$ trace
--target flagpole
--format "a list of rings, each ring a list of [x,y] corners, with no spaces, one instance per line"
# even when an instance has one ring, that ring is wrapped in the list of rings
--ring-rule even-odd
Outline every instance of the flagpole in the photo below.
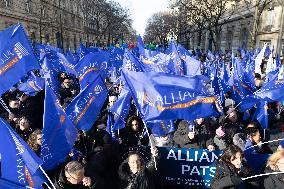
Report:
[[[266,129],[264,129],[264,140],[265,142],[266,134]]]
[[[49,188],[47,189],[51,189],[45,181],[44,184]]]
[[[144,126],[146,130],[146,132],[148,136],[151,148],[151,150],[154,146],[151,139],[147,128],[146,125],[145,121],[142,119]],[[154,158],[155,169],[157,170],[157,164],[155,158],[156,157],[152,157]]]
[[[274,172],[270,173],[266,173],[252,176],[244,178],[240,178],[244,181],[252,178],[255,178],[269,175],[282,174],[284,173],[284,172]]]
[[[41,166],[41,164],[39,167],[40,169],[48,180],[54,189],[56,189],[56,188],[51,180],[44,170]]]
[[[12,112],[10,110],[2,98],[1,96],[0,98],[0,102],[3,108],[10,114]]]
[[[143,122],[145,129],[146,127],[146,132],[148,136],[151,148],[155,147],[154,146],[151,140],[148,130],[146,126],[146,124],[143,118],[142,117],[142,122]],[[126,83],[129,87],[129,91],[131,92],[132,96],[133,97],[135,96],[132,90],[130,85],[128,83],[124,73],[122,69],[122,72],[121,72],[124,78]],[[136,100],[133,98],[135,103],[137,108],[137,116],[139,112],[139,104],[136,104]],[[157,164],[155,158],[156,157],[152,157],[154,158],[155,169],[157,170]],[[140,115],[143,116],[143,115],[140,111]]]
[[[259,144],[251,146],[243,150],[244,151],[254,147],[256,147],[261,144],[266,144],[274,142],[276,142],[284,140],[284,138],[280,139],[278,139],[265,142],[260,142]]]

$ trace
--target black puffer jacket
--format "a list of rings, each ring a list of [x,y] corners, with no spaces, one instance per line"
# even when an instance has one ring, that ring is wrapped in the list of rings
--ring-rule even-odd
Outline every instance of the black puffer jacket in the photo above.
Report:
[[[273,174],[275,175],[270,175],[265,177],[264,180],[264,188],[267,189],[283,189],[284,187],[284,174],[275,174],[277,175]],[[272,170],[267,168],[265,171],[267,173],[269,173],[274,172]]]
[[[95,189],[95,187],[87,187],[82,184],[72,184],[67,181],[64,170],[64,166],[63,169],[60,170],[56,176],[54,184],[56,188],[57,189]]]
[[[150,162],[145,166],[144,170],[139,173],[135,174],[132,174],[128,165],[127,159],[120,165],[118,173],[121,181],[120,189],[155,189],[154,174],[154,160],[150,160]]]
[[[241,180],[241,177],[247,177],[253,175],[252,171],[248,168],[246,164],[243,164],[243,168],[242,166],[241,171],[237,172],[236,170],[230,168],[226,163],[221,161],[217,164],[216,168],[216,172],[211,184],[211,188],[214,189],[254,189],[259,188],[259,185],[257,181],[253,180],[254,181],[245,182]]]

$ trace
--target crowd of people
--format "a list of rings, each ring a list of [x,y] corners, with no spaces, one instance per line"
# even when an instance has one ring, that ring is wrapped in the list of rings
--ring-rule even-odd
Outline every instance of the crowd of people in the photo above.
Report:
[[[144,125],[133,101],[132,101],[129,113],[124,128],[116,131],[114,136],[106,131],[108,115],[113,114],[109,111],[119,96],[123,86],[119,84],[113,84],[106,78],[105,83],[109,90],[109,95],[96,121],[90,131],[79,131],[76,141],[66,160],[63,164],[58,165],[56,169],[46,171],[57,189],[81,189],[85,188],[102,189],[132,189],[177,188],[177,186],[169,186],[163,183],[158,171],[160,155],[157,147],[194,148],[208,149],[209,151],[220,150],[224,151],[216,164],[216,172],[211,185],[213,189],[242,188],[251,188],[276,189],[284,188],[284,175],[279,173],[243,180],[243,178],[262,173],[284,172],[284,142],[262,143],[266,141],[284,138],[284,112],[279,111],[282,106],[280,102],[268,104],[269,129],[263,130],[259,123],[250,119],[244,119],[244,113],[238,111],[228,93],[224,105],[224,115],[220,117],[199,118],[193,121],[181,120],[174,120],[175,131],[159,136],[152,134],[151,130]],[[39,157],[40,156],[42,137],[44,101],[44,91],[39,92],[36,96],[30,96],[18,90],[12,90],[2,95],[3,102],[8,105],[9,113],[6,108],[1,108],[1,117],[5,119]],[[65,73],[60,73],[57,78],[61,85],[59,89],[59,97],[62,108],[66,107],[81,91],[77,79]],[[264,164],[259,166],[259,172],[254,171],[247,160],[251,154],[272,154]],[[256,86],[260,88],[261,77],[255,76]],[[148,149],[149,157],[145,158],[145,153]],[[251,116],[256,109],[251,108]]]

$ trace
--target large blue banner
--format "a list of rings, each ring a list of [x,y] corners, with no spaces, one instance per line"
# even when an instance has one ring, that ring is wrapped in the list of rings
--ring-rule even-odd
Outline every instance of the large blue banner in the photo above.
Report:
[[[150,72],[146,73],[140,72],[135,72],[123,70],[122,73],[130,90],[137,107],[142,116],[145,121],[162,120],[171,120],[178,119],[193,120],[197,118],[204,118],[210,116],[216,116],[222,114],[222,109],[220,109],[220,105],[204,85],[202,79],[198,77],[183,77],[170,74]]]
[[[8,90],[15,84],[25,75],[30,71],[34,69],[39,69],[39,65],[35,56],[29,40],[28,39],[22,25],[17,24],[5,30],[0,32],[0,78],[0,95],[4,93]]]
[[[99,76],[92,82],[94,83],[89,84],[81,93],[77,95],[67,107],[66,109],[66,113],[70,119],[75,125],[78,129],[88,131],[96,120],[98,116],[107,97],[108,92],[106,87],[101,77]]]
[[[199,149],[177,148],[167,148],[161,147],[163,148],[159,148],[160,155],[160,159],[159,172],[162,177],[162,180],[165,185],[169,185],[174,187],[181,186],[186,186],[193,187],[197,186],[199,187],[210,188],[211,182],[214,176],[216,169],[216,161],[223,152],[215,150],[217,151],[210,152],[205,149]]]

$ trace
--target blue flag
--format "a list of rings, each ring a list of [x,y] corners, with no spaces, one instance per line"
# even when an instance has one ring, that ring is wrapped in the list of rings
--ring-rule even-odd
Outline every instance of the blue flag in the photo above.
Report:
[[[42,136],[41,159],[44,161],[43,168],[49,170],[54,168],[60,164],[60,163],[64,162],[66,157],[71,150],[76,139],[77,135],[77,130],[71,120],[67,116],[63,110],[60,104],[58,99],[55,94],[46,82],[45,89],[44,116],[44,124],[42,132],[43,136]]]
[[[44,177],[39,173],[41,173],[39,167],[43,162],[30,148],[23,140],[22,138],[18,136],[16,132],[12,129],[8,123],[1,118],[0,119],[0,126],[1,140],[0,144],[1,164],[1,173],[2,173],[1,177],[20,184],[26,186],[32,187],[37,189],[41,188],[41,184],[45,181]]]
[[[5,30],[0,32],[0,39],[1,43],[0,44],[0,95],[1,95],[11,88],[15,84],[29,71],[40,68],[36,58],[33,52],[30,42],[25,33],[24,29],[21,24],[17,24],[12,26]]]
[[[114,105],[110,108],[110,112],[114,113],[117,117],[113,126],[113,130],[116,130],[121,129],[125,127],[125,123],[124,119],[128,116],[130,107],[131,95],[130,91],[129,90],[126,85],[125,85],[122,90],[122,91]]]
[[[178,52],[181,59],[185,61],[186,60],[186,56],[192,56],[194,55],[182,46],[183,45],[178,44],[177,49]]]
[[[175,131],[175,129],[174,122],[171,120],[156,121],[158,120],[151,122],[147,122],[146,124],[151,130],[153,135],[156,137],[164,136],[170,133]]]
[[[168,56],[168,67],[174,74],[179,75],[185,75],[185,73],[183,63],[181,60],[175,44],[174,45],[174,41],[171,41],[170,45],[166,52],[166,53]]]
[[[136,58],[135,57],[128,49],[125,49],[125,52],[123,62],[123,68],[131,71],[139,72],[143,72],[145,69],[143,65],[143,63],[142,63]]]
[[[9,180],[2,178],[0,178],[0,188],[11,189],[16,189],[14,188],[21,189],[25,189],[27,188],[23,185],[19,184],[15,182],[13,182]]]
[[[67,51],[65,57],[66,55],[66,58],[70,64],[75,65],[76,65],[78,61],[78,56],[77,58],[76,54],[74,54],[69,50]]]
[[[116,138],[116,134],[114,128],[114,122],[115,124],[114,116],[112,112],[108,112],[107,121],[106,130],[110,135],[114,141],[115,141],[117,137]]]
[[[67,73],[70,75],[74,75],[75,77],[76,73],[75,66],[74,67],[74,62],[72,63],[71,64],[67,58],[66,58],[64,54],[60,53],[57,53],[58,61],[58,65],[59,63],[58,67],[63,67],[62,71],[66,72]]]
[[[57,76],[61,71],[54,63],[48,55],[46,54],[42,60],[40,61],[41,69],[42,67],[41,71],[42,77],[46,79],[49,82],[50,86],[55,93],[58,94],[58,90],[59,90],[61,84],[60,83],[57,78]]]
[[[76,53],[79,58],[79,61],[87,54],[89,53],[86,47],[81,43],[80,42],[80,46],[76,51]]]
[[[111,66],[116,67],[118,70],[121,66],[122,68],[124,55],[124,50],[120,48],[114,47],[111,52],[110,55],[110,59],[109,61]]]
[[[256,117],[256,118],[260,124],[263,129],[267,129],[268,127],[268,114],[267,110],[268,108],[267,103],[265,100],[264,102],[262,101],[259,105],[255,113]]]
[[[20,84],[18,87],[19,90],[30,96],[35,96],[36,94],[44,89],[45,81],[45,79],[43,78],[38,77],[33,74],[28,78],[29,79],[25,82]]]
[[[130,90],[137,107],[145,121],[162,120],[172,120],[179,119],[192,120],[203,117],[220,115],[222,111],[219,107],[221,106],[216,102],[216,97],[212,96],[203,83],[203,80],[197,77],[185,77],[168,74],[151,72],[147,73],[139,72],[133,72],[124,70],[122,73]]]
[[[271,102],[272,101],[280,101],[284,99],[284,80],[277,80],[277,73],[271,80],[271,81],[265,84],[260,90],[257,91],[252,95],[259,99],[261,99],[265,101]]]
[[[95,53],[89,53],[88,55],[84,56],[84,58],[79,61],[75,68],[75,69],[77,72],[77,77],[79,80],[81,90],[82,90],[90,83],[91,83],[98,77],[99,73],[103,74],[104,73],[99,71],[103,71],[107,72],[108,63],[109,59],[109,53],[105,52],[97,52]]]
[[[79,94],[72,101],[67,107],[66,109],[66,113],[78,129],[88,131],[96,120],[107,97],[108,92],[106,87],[101,77],[97,75],[97,78],[90,84]]]

